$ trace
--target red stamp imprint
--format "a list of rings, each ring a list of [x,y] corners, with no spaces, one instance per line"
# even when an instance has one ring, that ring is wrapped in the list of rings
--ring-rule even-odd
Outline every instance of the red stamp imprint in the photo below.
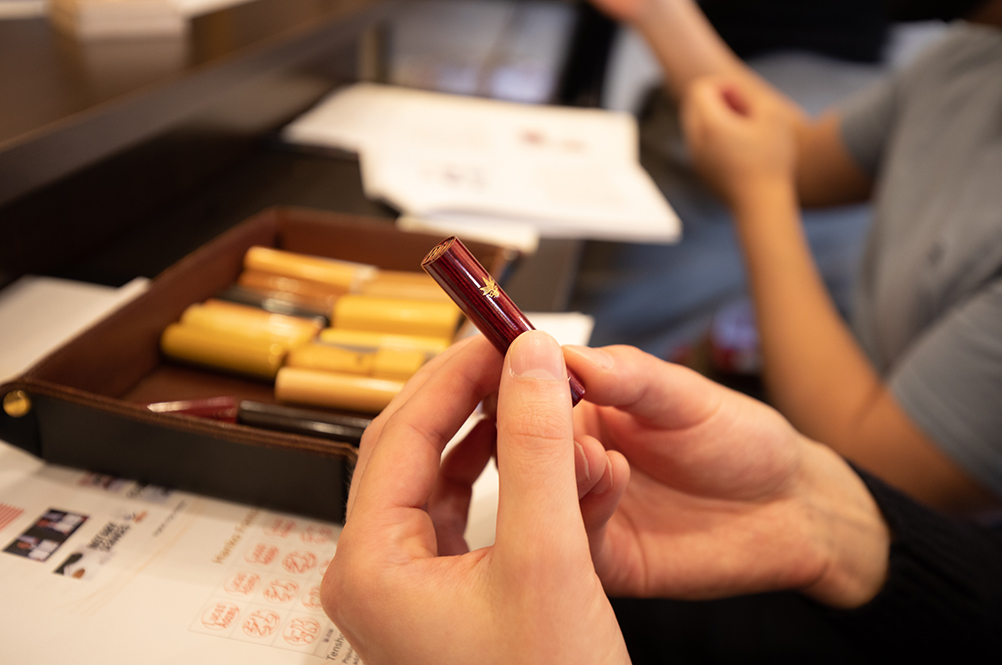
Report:
[[[280,619],[279,615],[275,612],[270,610],[255,610],[243,621],[242,628],[245,634],[252,637],[266,637],[272,634],[278,626]]]
[[[278,555],[279,551],[278,546],[261,543],[260,542],[246,552],[245,559],[248,563],[263,565],[268,565],[272,563]]]
[[[295,520],[279,517],[274,519],[270,525],[264,528],[264,534],[275,537],[284,538],[288,536],[291,531],[295,528],[296,524]]]
[[[299,536],[302,542],[309,544],[324,544],[330,542],[334,536],[334,530],[331,526],[313,525],[308,525]]]
[[[286,571],[297,574],[306,572],[316,567],[318,560],[316,555],[311,552],[298,550],[289,553],[282,559],[282,566]]]
[[[216,630],[225,630],[231,626],[239,614],[239,609],[235,604],[219,602],[204,611],[201,618],[202,625],[209,629]]]
[[[264,598],[272,602],[281,603],[287,602],[291,600],[296,596],[300,589],[299,584],[293,581],[277,579],[269,582],[262,592]]]
[[[315,641],[320,632],[320,625],[318,621],[310,618],[295,618],[283,629],[283,637],[288,644],[295,645],[308,645]]]
[[[317,609],[321,608],[320,591],[320,585],[313,585],[306,594],[305,593],[302,599],[302,604],[309,609]]]
[[[247,596],[252,594],[260,582],[260,578],[257,574],[243,571],[237,571],[230,576],[224,584],[224,588],[230,595]]]

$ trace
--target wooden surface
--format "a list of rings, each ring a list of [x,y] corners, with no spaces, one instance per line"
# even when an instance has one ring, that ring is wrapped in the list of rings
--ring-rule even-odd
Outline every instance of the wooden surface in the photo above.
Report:
[[[376,3],[365,0],[255,0],[247,4],[225,9],[192,19],[189,34],[176,38],[109,39],[84,43],[53,29],[44,18],[0,21],[0,135],[0,206],[27,192],[157,134],[255,78],[270,76],[284,68],[302,64],[357,35],[368,16],[364,10]],[[298,81],[285,94],[316,98],[321,81]]]
[[[362,41],[372,44],[370,28],[394,10],[394,0],[257,0],[193,19],[189,34],[182,38],[80,42],[51,28],[45,19],[0,21],[0,238],[0,287],[27,272],[119,286],[138,276],[151,277],[237,223],[271,205],[286,204],[394,218],[396,212],[363,196],[357,160],[347,155],[297,151],[276,144],[275,131],[337,86],[358,79]],[[555,311],[567,306],[582,242],[544,239],[536,256],[522,261],[507,283],[508,291],[525,311]]]
[[[364,34],[393,6],[388,0],[257,0],[193,19],[189,35],[179,38],[79,42],[51,28],[45,19],[0,21],[0,212],[0,286],[26,273],[46,274],[64,271],[130,234],[184,198],[193,195],[254,154],[275,130],[302,112],[334,88],[357,79],[359,46]]]

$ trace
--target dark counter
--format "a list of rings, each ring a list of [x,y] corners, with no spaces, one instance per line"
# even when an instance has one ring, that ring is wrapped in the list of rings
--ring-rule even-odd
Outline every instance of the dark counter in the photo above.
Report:
[[[147,218],[253,153],[269,135],[338,85],[357,79],[359,44],[365,32],[390,10],[391,3],[378,0],[256,0],[191,19],[190,31],[183,37],[78,41],[50,27],[46,19],[0,21],[0,211],[0,286],[26,272],[44,273],[62,269],[142,224]]]

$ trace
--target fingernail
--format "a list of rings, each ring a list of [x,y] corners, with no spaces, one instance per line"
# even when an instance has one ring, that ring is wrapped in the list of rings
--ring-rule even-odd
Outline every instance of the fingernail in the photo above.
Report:
[[[567,345],[564,348],[579,354],[591,362],[605,369],[611,369],[615,363],[614,359],[610,354],[603,350],[589,347],[574,345]]]
[[[522,378],[532,378],[552,380],[564,379],[566,375],[561,351],[559,346],[553,338],[544,333],[535,331],[521,334],[512,344],[509,350],[510,369],[514,376]]]
[[[596,495],[600,495],[605,493],[611,489],[612,485],[612,465],[607,455],[606,457],[606,464],[602,476],[591,491],[591,494]]]
[[[576,441],[574,443],[576,456],[578,459],[577,470],[577,483],[579,486],[590,481],[590,472],[588,462],[582,445]]]

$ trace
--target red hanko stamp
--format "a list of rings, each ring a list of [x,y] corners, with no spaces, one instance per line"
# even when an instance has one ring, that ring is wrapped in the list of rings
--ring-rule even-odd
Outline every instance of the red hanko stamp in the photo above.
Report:
[[[298,617],[291,620],[284,629],[282,635],[284,640],[291,645],[307,645],[313,643],[316,639],[320,632],[320,623],[314,619],[302,617]]]
[[[252,637],[266,637],[272,634],[278,626],[280,619],[279,615],[275,611],[259,609],[251,612],[242,624],[242,629],[245,634]]]
[[[277,517],[263,530],[266,535],[280,538],[284,538],[288,536],[291,531],[296,527],[296,521],[288,518]]]
[[[300,587],[296,582],[289,580],[276,579],[269,582],[264,588],[262,594],[266,600],[277,603],[284,603],[292,600],[298,594]]]
[[[236,571],[230,575],[224,584],[224,588],[227,593],[238,596],[249,596],[255,591],[261,580],[260,576],[254,573],[242,571]]]
[[[304,543],[311,544],[325,544],[331,541],[334,536],[334,529],[329,526],[310,524],[300,533],[300,538]]]
[[[309,609],[320,609],[322,606],[320,596],[320,585],[313,585],[303,597],[302,600],[302,604]]]
[[[248,550],[245,554],[245,559],[248,563],[260,565],[269,565],[277,558],[279,551],[278,546],[262,543],[258,543]]]
[[[207,628],[213,630],[224,630],[229,628],[239,615],[239,608],[231,603],[219,602],[204,611],[201,618],[202,625]]]
[[[302,574],[316,567],[318,560],[317,556],[311,552],[298,550],[289,553],[282,559],[282,567],[288,572],[296,574]]]

